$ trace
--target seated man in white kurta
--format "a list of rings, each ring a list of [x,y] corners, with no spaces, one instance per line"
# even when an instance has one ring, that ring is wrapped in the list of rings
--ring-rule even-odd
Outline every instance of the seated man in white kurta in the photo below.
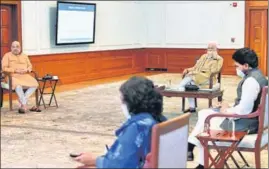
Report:
[[[192,132],[189,137],[188,144],[188,161],[192,161],[194,159],[193,152],[194,147],[197,146],[199,149],[199,153],[200,157],[199,160],[199,164],[196,168],[200,169],[204,169],[204,151],[200,141],[195,137],[199,134],[204,131],[204,123],[206,118],[210,115],[219,112],[219,113],[234,114],[244,115],[252,113],[256,111],[260,102],[262,89],[264,86],[268,86],[268,82],[266,78],[258,68],[258,58],[255,52],[248,48],[243,48],[236,51],[233,55],[233,59],[235,62],[236,67],[237,75],[241,77],[242,79],[238,86],[237,91],[237,98],[234,107],[228,108],[228,104],[222,104],[220,109],[217,112],[211,109],[201,110],[198,115],[198,121]],[[244,131],[250,134],[255,134],[258,130],[258,118],[246,119],[234,119],[236,131]],[[220,130],[231,130],[230,126],[228,125],[229,121],[227,118],[222,118],[218,117],[211,120],[211,129]]]

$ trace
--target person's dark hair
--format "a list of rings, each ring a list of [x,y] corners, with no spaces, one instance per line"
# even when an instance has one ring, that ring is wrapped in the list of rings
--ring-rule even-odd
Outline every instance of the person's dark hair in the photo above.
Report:
[[[132,77],[127,81],[121,85],[120,89],[119,89],[122,94],[124,103],[126,104],[130,113],[135,114],[144,113],[146,112],[151,114],[155,120],[159,121],[160,120],[163,109],[163,97],[156,89],[155,91],[154,85],[152,81],[146,78],[142,77],[138,77],[134,76],[135,77]]]
[[[236,50],[237,51],[233,54],[232,58],[234,58],[232,59],[239,63],[243,65],[243,64],[247,64],[251,67],[254,68],[258,67],[258,59],[257,55],[255,51],[249,48],[243,48]]]

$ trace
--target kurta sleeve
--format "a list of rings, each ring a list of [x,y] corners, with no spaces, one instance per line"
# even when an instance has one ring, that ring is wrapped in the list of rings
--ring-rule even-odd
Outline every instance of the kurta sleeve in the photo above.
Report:
[[[231,112],[240,115],[246,115],[251,113],[253,109],[255,100],[256,100],[259,94],[260,90],[260,86],[258,82],[252,77],[250,77],[246,79],[242,86],[242,94],[241,99],[238,105],[235,106],[228,109],[227,108],[227,112]],[[249,92],[250,91],[252,92]]]
[[[140,161],[138,152],[139,152],[138,148],[139,149],[143,143],[144,138],[143,137],[143,133],[139,132],[138,128],[136,124],[131,124],[126,130],[123,134],[119,136],[112,146],[108,151],[106,155],[98,157],[96,161],[96,167],[99,168],[136,168],[139,164]]]
[[[211,73],[220,71],[221,67],[222,69],[223,63],[223,59],[224,58],[220,57],[216,65],[212,65],[211,67],[211,71],[210,69]]]
[[[11,67],[9,67],[9,58],[8,54],[5,54],[2,59],[2,63],[1,61],[2,65],[2,69],[5,73],[6,72],[14,73],[15,69]]]
[[[196,63],[193,67],[189,68],[188,69],[189,72],[194,71],[201,63],[201,62],[205,59],[203,58],[207,56],[205,54],[201,56],[196,62]]]
[[[32,65],[30,61],[28,56],[26,54],[27,67],[27,69],[30,73],[32,70]]]

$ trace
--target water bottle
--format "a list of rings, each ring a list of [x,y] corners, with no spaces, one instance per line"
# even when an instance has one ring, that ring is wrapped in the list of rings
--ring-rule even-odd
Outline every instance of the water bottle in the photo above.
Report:
[[[231,129],[231,135],[229,135],[233,138],[235,138],[235,121],[233,119],[229,119],[228,126],[229,129]]]
[[[204,129],[203,136],[209,136],[210,134],[210,128],[208,123],[205,123]]]

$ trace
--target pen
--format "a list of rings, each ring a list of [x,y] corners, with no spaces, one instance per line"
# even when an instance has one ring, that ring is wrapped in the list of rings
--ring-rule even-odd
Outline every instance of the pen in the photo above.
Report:
[[[109,148],[108,145],[105,145],[108,152]]]

